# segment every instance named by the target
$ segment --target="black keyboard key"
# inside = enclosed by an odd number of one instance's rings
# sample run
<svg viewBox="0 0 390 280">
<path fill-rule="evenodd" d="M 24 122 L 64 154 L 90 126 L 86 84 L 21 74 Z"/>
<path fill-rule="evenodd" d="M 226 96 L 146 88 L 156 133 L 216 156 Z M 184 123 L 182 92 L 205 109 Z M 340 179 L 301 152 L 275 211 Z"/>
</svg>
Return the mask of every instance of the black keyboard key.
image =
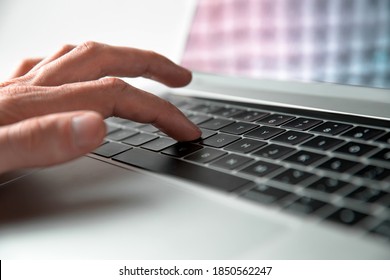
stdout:
<svg viewBox="0 0 390 280">
<path fill-rule="evenodd" d="M 285 131 L 284 129 L 277 128 L 265 126 L 261 126 L 263 127 L 258 128 L 247 133 L 245 136 L 250 137 L 256 138 L 262 140 L 266 140 L 275 136 Z"/>
<path fill-rule="evenodd" d="M 326 177 L 322 177 L 322 178 L 308 186 L 307 188 L 317 190 L 323 192 L 329 193 L 333 193 L 341 189 L 347 185 L 348 183 L 344 181 L 332 178 Z"/>
<path fill-rule="evenodd" d="M 239 114 L 243 112 L 244 112 L 244 110 L 236 108 L 223 108 L 219 110 L 214 112 L 213 114 L 219 116 L 226 118 L 229 118 Z"/>
<path fill-rule="evenodd" d="M 189 117 L 189 120 L 195 124 L 198 125 L 205 122 L 211 120 L 209 119 L 213 119 L 212 118 L 206 115 L 193 115 Z"/>
<path fill-rule="evenodd" d="M 193 105 L 187 101 L 181 100 L 177 100 L 173 98 L 169 98 L 168 96 L 168 101 L 170 102 L 174 105 L 179 108 L 185 108 L 191 105 Z"/>
<path fill-rule="evenodd" d="M 114 132 L 106 136 L 106 138 L 107 138 L 114 141 L 119 141 L 132 136 L 136 135 L 138 132 L 134 130 L 126 129 L 121 129 L 119 130 Z"/>
<path fill-rule="evenodd" d="M 335 222 L 340 223 L 344 225 L 352 226 L 356 224 L 362 220 L 363 219 L 367 217 L 367 215 L 363 213 L 346 208 L 341 208 L 326 218 L 329 220 Z"/>
<path fill-rule="evenodd" d="M 210 164 L 211 165 L 225 169 L 229 170 L 233 170 L 253 160 L 253 159 L 246 157 L 234 154 L 228 154 L 230 155 L 226 155 L 219 159 Z"/>
<path fill-rule="evenodd" d="M 285 208 L 289 211 L 291 211 L 306 214 L 310 214 L 316 211 L 326 205 L 326 203 L 322 201 L 312 198 L 305 196 L 301 197 L 297 197 L 297 200 L 296 200 Z"/>
<path fill-rule="evenodd" d="M 164 154 L 176 157 L 183 157 L 188 155 L 198 150 L 202 149 L 202 146 L 199 145 L 194 143 L 186 142 L 179 142 L 171 146 L 161 152 L 164 153 Z"/>
<path fill-rule="evenodd" d="M 352 128 L 352 125 L 345 124 L 341 123 L 333 122 L 326 122 L 310 130 L 313 131 L 318 132 L 329 135 L 336 135 L 341 133 L 347 130 L 348 129 Z"/>
<path fill-rule="evenodd" d="M 273 159 L 277 159 L 281 158 L 281 157 L 293 152 L 297 150 L 296 149 L 279 145 L 273 144 L 272 144 L 265 147 L 254 153 L 254 155 L 261 157 Z"/>
<path fill-rule="evenodd" d="M 123 122 L 121 124 L 127 128 L 134 129 L 132 128 L 136 128 L 142 125 L 144 124 L 142 124 L 128 120 L 123 119 Z"/>
<path fill-rule="evenodd" d="M 156 139 L 149 142 L 141 146 L 143 148 L 154 151 L 160 151 L 169 147 L 178 142 L 170 138 L 162 137 L 157 139 Z"/>
<path fill-rule="evenodd" d="M 384 143 L 390 145 L 390 132 L 387 133 L 375 140 L 376 141 L 382 143 Z"/>
<path fill-rule="evenodd" d="M 302 146 L 324 151 L 329 150 L 334 147 L 339 145 L 345 142 L 344 140 L 323 136 L 318 136 L 302 144 Z"/>
<path fill-rule="evenodd" d="M 123 144 L 113 142 L 109 142 L 107 143 L 102 145 L 95 150 L 94 149 L 93 153 L 104 157 L 109 158 L 115 155 L 123 152 L 127 150 L 131 149 L 131 147 Z"/>
<path fill-rule="evenodd" d="M 253 151 L 267 144 L 266 142 L 256 140 L 245 138 L 243 139 L 238 141 L 226 147 L 225 149 L 231 151 L 242 153 L 248 153 Z"/>
<path fill-rule="evenodd" d="M 242 178 L 198 165 L 178 159 L 157 153 L 142 149 L 133 149 L 123 153 L 113 158 L 114 160 L 144 169 L 162 174 L 174 176 L 192 181 L 201 184 L 205 184 L 220 190 L 228 191 L 232 191 L 245 185 L 250 183 L 250 181 Z"/>
<path fill-rule="evenodd" d="M 119 130 L 120 128 L 116 126 L 112 125 L 108 123 L 106 123 L 106 134 L 109 134 Z"/>
<path fill-rule="evenodd" d="M 354 142 L 349 142 L 344 145 L 334 151 L 336 152 L 353 156 L 357 156 L 358 157 L 362 156 L 371 151 L 375 149 L 377 147 L 370 145 Z"/>
<path fill-rule="evenodd" d="M 124 119 L 116 117 L 108 117 L 110 118 L 106 118 L 105 121 L 106 123 L 111 124 L 115 124 L 122 125 L 124 123 L 129 121 L 126 119 Z"/>
<path fill-rule="evenodd" d="M 366 127 L 358 126 L 342 134 L 342 136 L 355 139 L 365 140 L 369 140 L 378 136 L 383 133 L 384 133 L 384 130 L 370 128 Z"/>
<path fill-rule="evenodd" d="M 251 123 L 238 122 L 227 126 L 221 129 L 221 132 L 229 133 L 239 135 L 243 134 L 259 126 Z"/>
<path fill-rule="evenodd" d="M 154 133 L 160 132 L 159 131 L 159 129 L 152 125 L 148 124 L 147 125 L 143 125 L 137 128 L 145 132 Z"/>
<path fill-rule="evenodd" d="M 388 162 L 386 163 L 390 163 L 390 149 L 388 148 L 381 150 L 369 158 L 373 159 Z"/>
<path fill-rule="evenodd" d="M 251 122 L 255 121 L 268 115 L 269 115 L 269 113 L 258 111 L 246 111 L 244 112 L 239 114 L 235 116 L 234 115 L 234 119 L 242 121 Z"/>
<path fill-rule="evenodd" d="M 192 109 L 197 107 L 201 104 L 199 103 L 194 103 L 197 101 L 191 100 L 182 102 L 180 101 L 175 100 L 169 97 L 168 96 L 168 101 L 170 102 L 177 107 L 182 111 L 187 110 L 192 110 Z M 178 104 L 180 105 L 175 105 Z"/>
<path fill-rule="evenodd" d="M 385 220 L 377 226 L 372 230 L 370 231 L 373 233 L 378 234 L 386 238 L 390 239 L 390 220 Z"/>
<path fill-rule="evenodd" d="M 213 147 L 218 148 L 224 147 L 225 146 L 236 141 L 241 138 L 238 136 L 230 135 L 222 133 L 220 133 L 206 139 L 202 141 L 202 144 Z"/>
<path fill-rule="evenodd" d="M 382 181 L 390 181 L 390 169 L 385 168 L 372 165 L 370 165 L 363 168 L 363 169 L 355 173 L 356 176 L 372 180 Z"/>
<path fill-rule="evenodd" d="M 279 200 L 289 195 L 290 193 L 286 191 L 275 188 L 265 185 L 261 184 L 250 190 L 242 195 L 244 197 L 254 201 L 266 204 L 269 204 Z"/>
<path fill-rule="evenodd" d="M 272 114 L 258 121 L 258 123 L 275 126 L 278 126 L 283 124 L 293 119 L 295 117 L 286 115 L 278 114 Z"/>
<path fill-rule="evenodd" d="M 319 166 L 318 167 L 326 170 L 333 171 L 339 173 L 343 173 L 348 171 L 357 166 L 359 164 L 356 162 L 339 158 L 332 158 Z"/>
<path fill-rule="evenodd" d="M 184 158 L 190 161 L 192 161 L 200 163 L 207 163 L 212 161 L 228 153 L 225 152 L 220 150 L 219 150 L 206 147 Z"/>
<path fill-rule="evenodd" d="M 205 139 L 210 137 L 211 136 L 215 135 L 217 132 L 211 130 L 200 128 L 200 129 L 202 132 L 201 139 Z"/>
<path fill-rule="evenodd" d="M 267 175 L 281 168 L 282 166 L 275 164 L 267 162 L 262 161 L 258 161 L 240 171 L 243 172 L 243 173 L 258 177 L 262 177 Z"/>
<path fill-rule="evenodd" d="M 230 120 L 224 119 L 220 119 L 216 118 L 211 120 L 210 120 L 199 125 L 201 127 L 207 129 L 213 130 L 217 130 L 221 129 L 221 128 L 231 124 L 235 122 Z"/>
<path fill-rule="evenodd" d="M 275 141 L 292 145 L 295 145 L 300 143 L 308 139 L 314 135 L 311 134 L 302 132 L 292 131 L 288 131 L 272 139 L 274 141 Z"/>
<path fill-rule="evenodd" d="M 301 150 L 284 159 L 284 161 L 286 161 L 302 165 L 309 165 L 314 163 L 320 160 L 325 158 L 325 156 L 317 153 Z"/>
<path fill-rule="evenodd" d="M 384 199 L 389 196 L 389 194 L 383 191 L 377 189 L 365 187 L 366 186 L 362 186 L 353 191 L 349 194 L 346 197 L 354 199 L 363 202 L 368 202 L 373 203 L 378 201 Z"/>
<path fill-rule="evenodd" d="M 294 185 L 298 184 L 312 176 L 312 174 L 307 172 L 302 171 L 295 169 L 289 169 L 285 171 L 272 178 L 273 180 L 285 183 Z"/>
<path fill-rule="evenodd" d="M 140 133 L 128 138 L 127 137 L 124 141 L 123 139 L 123 143 L 131 145 L 136 146 L 142 145 L 148 142 L 157 138 L 159 138 L 155 135 L 146 133 Z"/>
<path fill-rule="evenodd" d="M 194 107 L 189 109 L 189 110 L 203 113 L 207 114 L 215 112 L 223 108 L 223 107 L 219 105 L 209 104 L 201 104 Z"/>
<path fill-rule="evenodd" d="M 323 121 L 314 119 L 306 118 L 298 118 L 296 119 L 291 121 L 283 125 L 282 127 L 287 128 L 289 128 L 299 130 L 306 130 L 311 128 L 321 123 Z"/>
</svg>

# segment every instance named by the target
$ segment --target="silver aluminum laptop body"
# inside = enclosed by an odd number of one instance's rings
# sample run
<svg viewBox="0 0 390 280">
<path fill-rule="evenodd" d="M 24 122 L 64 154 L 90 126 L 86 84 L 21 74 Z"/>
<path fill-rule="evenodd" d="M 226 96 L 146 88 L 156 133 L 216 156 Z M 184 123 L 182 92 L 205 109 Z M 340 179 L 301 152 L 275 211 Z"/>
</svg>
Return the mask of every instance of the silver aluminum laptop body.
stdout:
<svg viewBox="0 0 390 280">
<path fill-rule="evenodd" d="M 40 170 L 12 172 L 1 176 L 0 201 L 0 257 L 4 258 L 103 259 L 390 259 L 390 246 L 387 240 L 357 229 L 322 221 L 315 217 L 295 214 L 283 210 L 278 206 L 258 203 L 239 198 L 236 193 L 226 193 L 192 182 L 147 171 L 91 154 L 73 162 Z M 321 111 L 371 117 L 383 120 L 390 120 L 390 93 L 388 89 L 382 89 L 319 83 L 238 78 L 196 72 L 190 87 L 173 91 L 179 95 L 303 109 L 315 109 Z M 167 90 L 153 86 L 154 92 L 162 94 Z"/>
</svg>

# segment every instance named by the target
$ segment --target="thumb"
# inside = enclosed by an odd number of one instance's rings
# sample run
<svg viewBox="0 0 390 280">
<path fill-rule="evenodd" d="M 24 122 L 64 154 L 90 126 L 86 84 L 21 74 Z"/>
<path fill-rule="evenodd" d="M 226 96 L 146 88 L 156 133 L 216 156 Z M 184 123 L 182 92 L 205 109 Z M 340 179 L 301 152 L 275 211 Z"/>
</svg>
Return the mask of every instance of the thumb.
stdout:
<svg viewBox="0 0 390 280">
<path fill-rule="evenodd" d="M 84 111 L 76 111 L 78 112 L 59 113 L 28 119 L 8 126 L 0 127 L 0 173 L 22 168 L 38 167 L 47 166 L 67 161 L 76 158 L 89 152 L 99 146 L 103 140 L 106 131 L 103 119 L 100 115 L 94 112 Z"/>
</svg>

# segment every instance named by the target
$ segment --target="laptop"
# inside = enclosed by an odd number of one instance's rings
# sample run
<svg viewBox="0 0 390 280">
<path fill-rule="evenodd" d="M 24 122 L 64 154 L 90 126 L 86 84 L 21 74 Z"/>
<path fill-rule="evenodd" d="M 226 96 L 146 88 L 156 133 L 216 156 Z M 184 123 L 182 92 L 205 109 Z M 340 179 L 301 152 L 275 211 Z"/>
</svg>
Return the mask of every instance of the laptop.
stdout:
<svg viewBox="0 0 390 280">
<path fill-rule="evenodd" d="M 152 126 L 113 117 L 107 119 L 107 135 L 104 143 L 91 154 L 66 164 L 45 169 L 19 171 L 1 176 L 0 201 L 0 258 L 103 259 L 390 259 L 390 6 L 388 1 L 361 0 L 357 1 L 277 1 L 273 0 L 243 1 L 200 0 L 195 3 L 186 45 L 183 50 L 182 64 L 195 71 L 193 81 L 187 88 L 155 92 L 173 103 L 203 130 L 202 138 L 188 143 L 177 143 Z"/>
</svg>

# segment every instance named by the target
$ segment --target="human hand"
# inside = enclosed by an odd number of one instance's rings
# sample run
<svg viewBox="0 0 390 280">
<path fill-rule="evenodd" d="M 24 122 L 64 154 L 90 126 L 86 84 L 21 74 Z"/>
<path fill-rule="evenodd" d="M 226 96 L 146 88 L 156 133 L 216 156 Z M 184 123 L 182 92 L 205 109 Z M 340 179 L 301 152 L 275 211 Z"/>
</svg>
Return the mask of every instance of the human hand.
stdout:
<svg viewBox="0 0 390 280">
<path fill-rule="evenodd" d="M 151 123 L 167 134 L 179 141 L 191 141 L 201 136 L 200 130 L 192 123 L 175 107 L 168 102 L 142 90 L 133 87 L 117 77 L 135 77 L 140 76 L 152 79 L 172 87 L 179 87 L 188 84 L 191 79 L 191 72 L 175 64 L 164 57 L 153 52 L 124 47 L 116 47 L 94 42 L 88 42 L 77 46 L 67 45 L 53 55 L 44 59 L 27 59 L 16 71 L 13 78 L 0 84 L 0 173 L 22 168 L 47 166 L 67 161 L 88 153 L 101 144 L 106 132 L 103 117 L 116 116 L 144 123 Z"/>
</svg>

